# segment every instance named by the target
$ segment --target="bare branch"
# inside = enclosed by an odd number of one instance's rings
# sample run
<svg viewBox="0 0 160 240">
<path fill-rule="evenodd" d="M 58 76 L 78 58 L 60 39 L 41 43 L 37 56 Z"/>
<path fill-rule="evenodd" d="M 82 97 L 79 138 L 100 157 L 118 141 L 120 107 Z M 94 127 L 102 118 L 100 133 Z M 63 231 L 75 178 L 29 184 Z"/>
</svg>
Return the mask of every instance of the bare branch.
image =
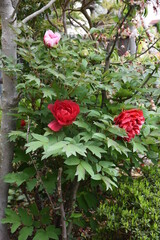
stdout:
<svg viewBox="0 0 160 240">
<path fill-rule="evenodd" d="M 74 181 L 73 191 L 71 201 L 70 211 L 70 215 L 74 212 L 76 199 L 77 195 L 78 188 L 79 186 L 79 182 L 77 182 L 77 178 L 75 183 Z M 67 234 L 69 238 L 69 234 L 70 235 L 72 230 L 73 222 L 71 221 L 68 226 L 68 229 Z"/>
<path fill-rule="evenodd" d="M 82 24 L 71 16 L 70 14 L 69 17 L 71 19 L 81 27 L 88 35 L 92 40 L 92 37 L 88 30 L 87 31 L 86 27 L 82 26 L 84 25 Z"/>
<path fill-rule="evenodd" d="M 59 168 L 57 182 L 58 180 L 58 195 L 60 199 L 61 203 L 60 204 L 61 220 L 62 226 L 62 238 L 63 240 L 67 240 L 67 232 L 66 228 L 65 215 L 64 205 L 63 201 L 62 190 L 61 182 L 62 172 L 62 168 Z"/>
<path fill-rule="evenodd" d="M 12 14 L 11 19 L 13 19 L 16 14 L 21 1 L 22 0 L 18 0 L 14 10 Z"/>
<path fill-rule="evenodd" d="M 50 14 L 46 13 L 46 16 L 49 23 L 60 32 L 62 32 L 60 28 L 58 27 L 50 20 L 49 15 Z"/>
<path fill-rule="evenodd" d="M 39 10 L 33 13 L 21 21 L 24 23 L 26 23 L 37 16 L 45 11 L 49 8 L 51 7 L 51 5 L 57 0 L 51 0 L 50 2 Z"/>
</svg>

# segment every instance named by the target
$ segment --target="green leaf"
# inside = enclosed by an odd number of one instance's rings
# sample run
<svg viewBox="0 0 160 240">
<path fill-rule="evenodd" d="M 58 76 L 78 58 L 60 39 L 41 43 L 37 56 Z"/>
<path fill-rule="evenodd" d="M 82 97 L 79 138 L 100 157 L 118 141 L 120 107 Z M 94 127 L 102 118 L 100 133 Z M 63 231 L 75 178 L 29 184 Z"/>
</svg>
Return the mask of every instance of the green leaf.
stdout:
<svg viewBox="0 0 160 240">
<path fill-rule="evenodd" d="M 65 141 L 60 141 L 58 142 L 57 142 L 52 145 L 47 148 L 49 149 L 46 149 L 45 153 L 44 151 L 44 156 L 41 158 L 43 159 L 47 158 L 53 155 L 62 153 L 62 148 L 67 144 L 69 143 Z"/>
<path fill-rule="evenodd" d="M 83 168 L 92 176 L 94 176 L 94 174 L 93 170 L 91 166 L 88 162 L 82 161 L 80 162 L 82 163 L 80 163 Z"/>
<path fill-rule="evenodd" d="M 29 75 L 24 75 L 24 76 L 28 81 L 29 82 L 35 81 L 34 82 L 38 85 L 36 86 L 40 87 L 40 79 L 34 76 L 35 75 L 27 74 Z"/>
<path fill-rule="evenodd" d="M 28 237 L 32 235 L 33 229 L 33 227 L 31 226 L 29 227 L 24 227 L 20 230 L 18 240 L 27 240 Z"/>
<path fill-rule="evenodd" d="M 59 229 L 56 229 L 55 226 L 48 226 L 46 229 L 46 233 L 49 239 L 51 238 L 52 239 L 58 240 L 59 238 L 57 234 L 59 231 Z"/>
<path fill-rule="evenodd" d="M 127 151 L 128 152 L 129 152 L 131 151 L 127 148 L 119 144 L 115 141 L 109 138 L 107 138 L 108 149 L 110 147 L 111 147 L 120 153 L 124 152 L 123 153 L 128 157 Z"/>
<path fill-rule="evenodd" d="M 45 97 L 49 97 L 52 101 L 52 97 L 56 97 L 57 95 L 54 91 L 54 89 L 49 87 L 46 87 L 41 89 L 43 94 L 44 99 Z"/>
<path fill-rule="evenodd" d="M 109 178 L 105 176 L 102 176 L 102 180 L 103 180 L 106 186 L 106 190 L 111 189 L 112 191 L 112 185 L 116 187 L 118 186 L 114 183 L 116 182 L 114 182 Z"/>
<path fill-rule="evenodd" d="M 11 228 L 11 233 L 14 233 L 18 228 L 21 224 L 21 222 L 14 222 Z"/>
<path fill-rule="evenodd" d="M 80 163 L 77 167 L 76 174 L 74 175 L 78 176 L 78 181 L 86 179 L 85 178 L 85 170 L 81 164 Z"/>
<path fill-rule="evenodd" d="M 100 165 L 105 168 L 114 167 L 116 165 L 114 163 L 106 161 L 100 161 L 99 164 Z"/>
<path fill-rule="evenodd" d="M 27 182 L 27 189 L 30 191 L 32 191 L 36 185 L 37 183 L 37 179 L 35 178 L 31 179 L 30 178 Z"/>
<path fill-rule="evenodd" d="M 75 121 L 74 124 L 81 128 L 83 128 L 87 130 L 88 131 L 90 131 L 90 127 L 86 122 L 82 121 Z"/>
<path fill-rule="evenodd" d="M 4 181 L 7 183 L 16 183 L 17 185 L 18 186 L 19 186 L 24 182 L 28 180 L 30 176 L 26 173 L 22 172 L 18 172 L 16 173 L 11 173 L 7 174 L 4 178 Z"/>
<path fill-rule="evenodd" d="M 43 146 L 43 143 L 39 141 L 35 141 L 31 142 L 24 145 L 27 147 L 26 153 L 33 152 L 35 151 L 39 148 Z"/>
<path fill-rule="evenodd" d="M 96 174 L 92 176 L 92 179 L 95 180 L 101 180 L 102 179 L 102 175 L 100 174 Z"/>
<path fill-rule="evenodd" d="M 93 138 L 100 140 L 103 140 L 101 139 L 106 140 L 106 135 L 102 133 L 94 133 L 92 137 Z"/>
<path fill-rule="evenodd" d="M 68 158 L 69 157 L 72 155 L 76 156 L 77 152 L 78 153 L 83 156 L 86 156 L 86 150 L 83 145 L 79 145 L 70 144 L 66 145 L 63 147 L 63 152 L 65 152 Z"/>
<path fill-rule="evenodd" d="M 40 231 L 39 229 L 33 239 L 34 240 L 49 240 L 49 238 L 45 231 L 42 229 L 40 229 Z"/>
<path fill-rule="evenodd" d="M 80 163 L 80 159 L 79 159 L 76 157 L 71 157 L 67 159 L 67 161 L 66 159 L 64 163 L 67 165 L 71 166 L 78 165 Z"/>
<path fill-rule="evenodd" d="M 139 152 L 143 154 L 144 153 L 148 150 L 140 143 L 134 142 L 132 139 L 133 145 L 133 152 Z"/>
<path fill-rule="evenodd" d="M 21 208 L 18 209 L 22 223 L 27 226 L 31 226 L 33 223 L 32 216 L 28 214 L 27 209 L 26 210 Z"/>
<path fill-rule="evenodd" d="M 86 147 L 95 155 L 99 158 L 101 158 L 101 153 L 105 153 L 107 152 L 103 149 L 99 147 L 91 145 L 87 145 Z"/>
<path fill-rule="evenodd" d="M 48 138 L 42 135 L 37 134 L 33 133 L 32 134 L 33 138 L 34 138 L 39 141 L 43 143 L 48 143 Z"/>
<path fill-rule="evenodd" d="M 113 126 L 115 125 L 111 126 L 110 126 L 107 130 L 112 133 L 121 137 L 126 137 L 127 135 L 126 131 L 125 130 L 125 129 L 120 128 L 117 126 Z"/>
<path fill-rule="evenodd" d="M 149 134 L 150 132 L 150 126 L 147 125 L 147 127 L 146 125 L 143 131 L 143 134 L 146 138 Z"/>
</svg>

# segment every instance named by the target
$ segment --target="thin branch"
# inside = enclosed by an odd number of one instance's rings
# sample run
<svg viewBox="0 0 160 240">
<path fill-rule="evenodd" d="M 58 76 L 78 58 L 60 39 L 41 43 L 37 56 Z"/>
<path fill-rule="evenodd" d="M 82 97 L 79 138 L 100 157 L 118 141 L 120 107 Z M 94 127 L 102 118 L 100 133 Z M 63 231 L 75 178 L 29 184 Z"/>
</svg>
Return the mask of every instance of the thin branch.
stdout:
<svg viewBox="0 0 160 240">
<path fill-rule="evenodd" d="M 148 75 L 145 80 L 139 88 L 143 88 L 147 83 L 156 71 L 157 71 L 159 65 L 160 64 L 156 65 L 155 69 L 152 69 L 154 70 L 150 73 Z M 139 91 L 138 90 L 135 92 L 136 95 Z"/>
<path fill-rule="evenodd" d="M 63 240 L 67 240 L 67 234 L 66 225 L 65 218 L 66 220 L 65 213 L 63 200 L 62 191 L 61 181 L 62 173 L 62 168 L 59 168 L 58 173 L 58 179 L 57 177 L 58 185 L 58 195 L 61 202 L 60 205 L 61 218 L 62 228 L 62 238 Z"/>
<path fill-rule="evenodd" d="M 51 0 L 50 2 L 39 10 L 26 17 L 26 18 L 21 21 L 24 23 L 26 23 L 34 18 L 45 11 L 49 8 L 51 7 L 51 5 L 57 0 Z"/>
<path fill-rule="evenodd" d="M 55 6 L 55 4 L 53 4 L 53 7 L 58 21 L 59 18 L 57 10 Z"/>
<path fill-rule="evenodd" d="M 77 193 L 79 186 L 79 181 L 78 183 L 76 178 L 76 182 L 74 184 L 72 196 L 71 201 L 70 211 L 70 215 L 74 212 L 76 199 L 77 195 Z M 71 233 L 73 224 L 73 223 L 71 220 L 68 226 L 68 230 L 67 232 L 68 238 Z"/>
<path fill-rule="evenodd" d="M 86 9 L 81 8 L 81 11 L 86 18 L 89 24 L 90 28 L 94 27 L 93 26 L 91 19 L 86 10 Z"/>
<path fill-rule="evenodd" d="M 140 54 L 135 57 L 135 59 L 136 59 L 144 54 L 150 50 L 160 39 L 160 36 L 150 47 Z"/>
<path fill-rule="evenodd" d="M 117 31 L 114 42 L 112 46 L 111 50 L 107 56 L 106 60 L 107 62 L 110 58 L 114 50 L 117 40 L 119 35 L 118 30 Z M 132 10 L 132 8 L 131 6 L 127 13 L 124 17 L 123 19 L 119 25 L 118 29 L 120 29 L 127 18 L 130 14 Z"/>
<path fill-rule="evenodd" d="M 17 4 L 16 5 L 14 10 L 13 11 L 12 16 L 11 14 L 11 19 L 13 19 L 15 15 L 16 14 L 21 1 L 22 0 L 18 0 Z"/>
<path fill-rule="evenodd" d="M 92 37 L 88 30 L 78 21 L 75 19 L 69 14 L 69 18 L 71 19 L 81 27 L 88 35 L 92 40 Z"/>
<path fill-rule="evenodd" d="M 62 32 L 60 28 L 58 27 L 50 20 L 49 15 L 46 11 L 46 16 L 49 23 L 60 32 Z"/>
<path fill-rule="evenodd" d="M 51 206 L 54 211 L 59 209 L 59 207 L 57 208 L 55 208 L 51 198 L 45 186 L 40 174 L 38 169 L 31 154 L 29 154 L 31 160 L 34 167 L 36 171 L 37 176 L 42 185 L 45 192 L 51 204 Z M 27 131 L 27 135 L 26 140 L 27 138 L 27 144 L 28 142 L 30 130 L 30 120 L 28 116 L 28 122 Z"/>
</svg>

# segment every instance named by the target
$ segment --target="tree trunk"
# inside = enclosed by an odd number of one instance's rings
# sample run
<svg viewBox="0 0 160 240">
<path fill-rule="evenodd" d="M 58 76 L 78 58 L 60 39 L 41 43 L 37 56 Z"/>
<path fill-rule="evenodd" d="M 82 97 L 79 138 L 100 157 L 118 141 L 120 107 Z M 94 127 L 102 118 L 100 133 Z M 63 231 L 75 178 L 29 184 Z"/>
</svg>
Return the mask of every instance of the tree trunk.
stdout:
<svg viewBox="0 0 160 240">
<path fill-rule="evenodd" d="M 8 76 L 6 72 L 2 72 L 3 82 L 2 108 L 1 134 L 1 147 L 0 170 L 0 240 L 9 240 L 7 229 L 6 225 L 1 224 L 1 220 L 5 215 L 5 208 L 7 207 L 8 189 L 8 184 L 4 183 L 3 179 L 6 174 L 10 172 L 11 168 L 11 164 L 13 157 L 13 143 L 9 142 L 8 135 L 11 131 L 15 129 L 15 124 L 14 117 L 10 114 L 13 112 L 13 108 L 16 107 L 15 98 L 16 92 L 15 88 L 16 84 L 16 77 L 12 77 Z M 1 38 L 2 46 L 2 53 L 8 57 L 12 58 L 15 64 L 17 57 L 16 48 L 16 44 L 14 41 L 15 35 L 11 28 L 9 23 L 9 19 L 13 12 L 13 8 L 11 0 L 0 0 L 0 12 L 2 24 L 2 40 Z M 16 27 L 16 21 L 11 23 L 13 28 Z"/>
</svg>

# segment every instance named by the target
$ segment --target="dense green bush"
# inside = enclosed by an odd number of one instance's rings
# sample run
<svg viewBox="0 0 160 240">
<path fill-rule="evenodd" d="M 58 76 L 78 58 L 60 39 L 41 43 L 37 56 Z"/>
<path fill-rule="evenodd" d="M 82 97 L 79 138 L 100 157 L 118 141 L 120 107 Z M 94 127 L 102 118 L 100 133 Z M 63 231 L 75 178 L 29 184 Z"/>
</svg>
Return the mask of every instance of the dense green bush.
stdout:
<svg viewBox="0 0 160 240">
<path fill-rule="evenodd" d="M 160 239 L 160 180 L 160 169 L 156 167 L 149 168 L 145 167 L 143 170 L 144 175 L 136 179 L 131 179 L 125 178 L 120 180 L 121 182 L 118 189 L 114 189 L 107 198 L 104 203 L 101 203 L 98 210 L 99 222 L 99 226 L 97 229 L 97 234 L 96 239 L 128 239 L 150 240 L 148 239 L 156 240 Z"/>
</svg>

